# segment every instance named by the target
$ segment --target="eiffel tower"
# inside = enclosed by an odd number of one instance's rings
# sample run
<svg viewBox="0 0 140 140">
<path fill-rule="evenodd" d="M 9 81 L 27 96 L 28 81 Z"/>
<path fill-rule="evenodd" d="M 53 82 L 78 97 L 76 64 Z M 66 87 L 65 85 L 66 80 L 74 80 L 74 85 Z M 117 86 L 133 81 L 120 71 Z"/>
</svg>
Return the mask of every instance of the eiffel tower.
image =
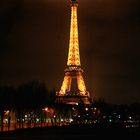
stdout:
<svg viewBox="0 0 140 140">
<path fill-rule="evenodd" d="M 59 103 L 69 104 L 74 105 L 74 104 L 79 105 L 77 104 L 81 102 L 84 104 L 90 104 L 90 95 L 86 88 L 83 76 L 83 70 L 81 67 L 80 56 L 79 49 L 78 30 L 77 10 L 78 4 L 78 0 L 72 0 L 70 1 L 71 11 L 71 15 L 70 34 L 69 48 L 67 64 L 65 71 L 64 69 L 65 74 L 63 82 L 61 88 L 59 92 L 56 92 L 56 102 Z"/>
</svg>

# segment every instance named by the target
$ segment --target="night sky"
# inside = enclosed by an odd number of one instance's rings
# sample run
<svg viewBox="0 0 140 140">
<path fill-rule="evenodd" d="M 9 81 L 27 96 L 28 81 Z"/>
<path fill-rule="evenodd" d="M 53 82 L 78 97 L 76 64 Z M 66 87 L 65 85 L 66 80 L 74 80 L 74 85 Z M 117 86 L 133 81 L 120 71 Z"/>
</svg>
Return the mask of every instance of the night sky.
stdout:
<svg viewBox="0 0 140 140">
<path fill-rule="evenodd" d="M 140 0 L 79 0 L 78 14 L 79 28 L 79 37 L 81 61 L 82 67 L 84 71 L 84 77 L 87 88 L 95 99 L 104 98 L 107 102 L 116 104 L 127 103 L 140 102 Z M 38 80 L 46 83 L 46 87 L 49 89 L 55 88 L 56 90 L 60 90 L 64 75 L 64 71 L 67 61 L 67 56 L 69 44 L 70 11 L 69 0 L 1 0 L 0 3 L 0 86 L 7 85 L 16 86 L 23 83 L 34 80 Z"/>
</svg>

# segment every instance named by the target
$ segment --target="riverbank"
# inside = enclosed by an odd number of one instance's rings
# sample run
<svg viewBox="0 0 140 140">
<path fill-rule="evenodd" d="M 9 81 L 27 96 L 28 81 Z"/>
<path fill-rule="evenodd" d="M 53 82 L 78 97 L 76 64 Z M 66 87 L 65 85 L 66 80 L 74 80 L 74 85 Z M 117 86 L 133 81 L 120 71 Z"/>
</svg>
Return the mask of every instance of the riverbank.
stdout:
<svg viewBox="0 0 140 140">
<path fill-rule="evenodd" d="M 50 127 L 36 128 L 24 129 L 20 129 L 12 131 L 6 132 L 0 132 L 0 140 L 69 140 L 89 139 L 99 138 L 110 139 L 114 139 L 118 138 L 121 139 L 123 138 L 130 139 L 134 140 L 139 138 L 140 136 L 140 128 L 124 128 L 113 126 L 99 126 L 85 125 L 81 125 L 75 126 L 77 125 L 74 125 L 70 126 L 60 126 L 62 127 L 56 126 Z"/>
</svg>

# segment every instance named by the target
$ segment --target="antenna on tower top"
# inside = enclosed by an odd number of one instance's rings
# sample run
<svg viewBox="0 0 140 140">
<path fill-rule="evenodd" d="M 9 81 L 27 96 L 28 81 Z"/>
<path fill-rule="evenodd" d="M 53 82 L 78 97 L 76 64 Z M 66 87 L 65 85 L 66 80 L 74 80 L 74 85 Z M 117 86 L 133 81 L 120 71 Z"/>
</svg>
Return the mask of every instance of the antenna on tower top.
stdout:
<svg viewBox="0 0 140 140">
<path fill-rule="evenodd" d="M 73 5 L 78 4 L 78 0 L 70 0 L 72 6 Z"/>
<path fill-rule="evenodd" d="M 78 2 L 78 0 L 69 0 L 72 2 Z"/>
</svg>

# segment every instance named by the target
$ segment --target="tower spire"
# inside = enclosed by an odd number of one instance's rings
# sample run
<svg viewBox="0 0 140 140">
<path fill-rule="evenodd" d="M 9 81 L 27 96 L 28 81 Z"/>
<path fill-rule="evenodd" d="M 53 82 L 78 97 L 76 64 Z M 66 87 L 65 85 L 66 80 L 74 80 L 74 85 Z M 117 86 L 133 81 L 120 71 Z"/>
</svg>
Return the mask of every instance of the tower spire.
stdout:
<svg viewBox="0 0 140 140">
<path fill-rule="evenodd" d="M 77 104 L 81 99 L 84 104 L 90 104 L 89 98 L 90 96 L 89 92 L 86 89 L 83 76 L 83 71 L 81 67 L 80 57 L 79 48 L 78 31 L 78 25 L 77 14 L 78 0 L 72 0 L 70 1 L 71 11 L 71 15 L 70 32 L 69 50 L 68 55 L 67 66 L 65 70 L 64 69 L 65 74 L 64 78 L 60 91 L 56 93 L 57 98 L 56 101 L 68 104 Z"/>
<path fill-rule="evenodd" d="M 68 58 L 67 65 L 69 66 L 73 65 L 74 66 L 81 66 L 80 57 L 79 51 L 79 47 L 78 32 L 78 26 L 77 17 L 77 13 L 78 1 L 76 0 L 71 0 L 71 21 L 70 30 L 70 34 L 69 49 Z"/>
</svg>

